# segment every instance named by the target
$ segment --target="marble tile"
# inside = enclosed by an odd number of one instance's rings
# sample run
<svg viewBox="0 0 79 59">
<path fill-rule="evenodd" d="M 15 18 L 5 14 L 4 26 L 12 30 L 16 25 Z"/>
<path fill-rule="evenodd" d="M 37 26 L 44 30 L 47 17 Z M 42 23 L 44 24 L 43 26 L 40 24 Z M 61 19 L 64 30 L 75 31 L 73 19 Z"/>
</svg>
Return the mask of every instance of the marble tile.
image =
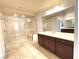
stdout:
<svg viewBox="0 0 79 59">
<path fill-rule="evenodd" d="M 24 19 L 17 18 L 7 17 L 9 18 L 5 18 L 4 22 L 5 28 L 4 26 L 5 34 L 5 40 L 6 50 L 6 54 L 5 59 L 59 59 L 59 58 L 50 52 L 43 48 L 38 45 L 38 43 L 33 43 L 32 40 L 32 36 L 34 33 L 35 31 L 36 33 L 35 21 L 31 20 L 33 21 L 29 23 L 26 22 L 26 19 L 22 18 Z M 18 24 L 18 31 L 17 29 L 17 25 L 15 24 Z"/>
<path fill-rule="evenodd" d="M 6 50 L 6 55 L 5 59 L 59 59 L 59 57 L 58 57 L 47 50 L 40 46 L 39 45 L 38 43 L 34 43 L 33 45 L 32 37 L 31 36 L 29 37 L 24 37 L 25 33 L 24 35 L 18 35 L 16 39 L 16 36 L 13 35 L 11 38 L 8 38 L 8 41 L 6 40 L 7 41 L 6 46 L 7 47 Z M 8 44 L 8 42 L 9 42 L 9 43 Z"/>
<path fill-rule="evenodd" d="M 49 51 L 42 47 L 37 43 L 33 45 L 33 46 L 43 54 L 49 58 L 47 59 L 61 59 L 59 57 Z"/>
<path fill-rule="evenodd" d="M 40 46 L 36 43 L 37 44 L 31 44 L 33 43 L 27 40 L 28 41 L 23 43 L 25 44 L 22 44 L 16 48 L 12 49 L 8 51 L 7 50 L 6 58 L 4 59 L 60 59 L 58 57 L 45 49 Z"/>
</svg>

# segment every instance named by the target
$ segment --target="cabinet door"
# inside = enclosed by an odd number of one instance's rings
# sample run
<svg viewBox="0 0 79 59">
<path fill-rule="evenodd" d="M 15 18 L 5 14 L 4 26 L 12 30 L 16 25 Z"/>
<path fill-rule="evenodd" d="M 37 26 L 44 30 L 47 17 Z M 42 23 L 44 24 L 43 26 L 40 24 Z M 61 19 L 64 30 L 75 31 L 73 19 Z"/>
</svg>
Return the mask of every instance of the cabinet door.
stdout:
<svg viewBox="0 0 79 59">
<path fill-rule="evenodd" d="M 55 38 L 49 38 L 50 42 L 49 44 L 50 50 L 51 52 L 55 53 Z"/>
<path fill-rule="evenodd" d="M 55 53 L 55 39 L 54 39 L 50 37 L 45 37 L 44 40 L 44 47 L 50 51 L 54 53 Z"/>
<path fill-rule="evenodd" d="M 63 45 L 64 41 L 63 43 L 56 41 L 56 54 L 63 59 L 73 59 L 73 46 L 64 44 Z"/>
<path fill-rule="evenodd" d="M 43 46 L 43 36 L 39 34 L 38 35 L 38 42 L 40 46 Z"/>
<path fill-rule="evenodd" d="M 46 49 L 50 49 L 50 43 L 49 45 L 50 41 L 50 40 L 46 38 L 44 38 L 44 46 Z"/>
</svg>

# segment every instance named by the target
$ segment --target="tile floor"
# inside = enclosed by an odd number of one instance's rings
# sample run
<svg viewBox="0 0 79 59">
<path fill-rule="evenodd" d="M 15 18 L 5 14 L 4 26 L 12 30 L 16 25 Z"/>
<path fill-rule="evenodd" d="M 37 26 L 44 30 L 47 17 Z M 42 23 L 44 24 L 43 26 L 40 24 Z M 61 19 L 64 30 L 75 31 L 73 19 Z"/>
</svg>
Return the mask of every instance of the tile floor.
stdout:
<svg viewBox="0 0 79 59">
<path fill-rule="evenodd" d="M 15 48 L 11 49 L 7 51 L 6 50 L 6 55 L 5 59 L 60 59 L 60 58 L 48 51 L 42 47 L 38 45 L 40 44 L 36 43 L 33 44 L 31 40 L 27 40 L 26 42 L 21 43 L 21 45 Z"/>
</svg>

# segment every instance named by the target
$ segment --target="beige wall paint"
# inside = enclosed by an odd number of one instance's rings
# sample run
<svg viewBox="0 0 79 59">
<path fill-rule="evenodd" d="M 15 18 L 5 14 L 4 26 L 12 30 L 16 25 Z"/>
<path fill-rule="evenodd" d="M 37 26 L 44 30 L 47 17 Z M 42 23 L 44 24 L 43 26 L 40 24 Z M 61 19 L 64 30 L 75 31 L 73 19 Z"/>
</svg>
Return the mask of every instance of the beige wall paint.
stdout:
<svg viewBox="0 0 79 59">
<path fill-rule="evenodd" d="M 65 19 L 66 20 L 73 17 L 75 18 L 75 12 L 74 8 L 72 8 L 66 11 L 65 12 L 65 17 L 64 15 Z"/>
</svg>

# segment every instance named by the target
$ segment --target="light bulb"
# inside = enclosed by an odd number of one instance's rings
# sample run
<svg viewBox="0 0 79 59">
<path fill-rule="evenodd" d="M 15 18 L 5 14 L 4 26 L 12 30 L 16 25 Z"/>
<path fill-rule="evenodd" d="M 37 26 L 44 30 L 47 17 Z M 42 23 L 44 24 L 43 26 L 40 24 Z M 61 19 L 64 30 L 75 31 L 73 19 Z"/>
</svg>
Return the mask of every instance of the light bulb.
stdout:
<svg viewBox="0 0 79 59">
<path fill-rule="evenodd" d="M 21 17 L 26 17 L 24 15 Z"/>
<path fill-rule="evenodd" d="M 19 16 L 16 14 L 14 14 L 14 16 Z"/>
</svg>

